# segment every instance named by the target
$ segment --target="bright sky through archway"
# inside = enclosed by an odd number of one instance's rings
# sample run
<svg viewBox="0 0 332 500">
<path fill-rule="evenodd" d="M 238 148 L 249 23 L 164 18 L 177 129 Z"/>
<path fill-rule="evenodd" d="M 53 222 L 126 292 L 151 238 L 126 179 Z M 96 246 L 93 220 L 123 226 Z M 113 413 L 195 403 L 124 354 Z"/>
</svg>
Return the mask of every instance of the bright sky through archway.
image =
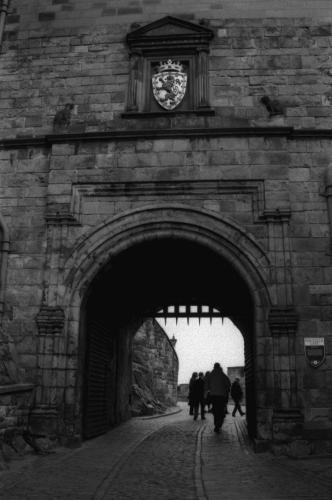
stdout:
<svg viewBox="0 0 332 500">
<path fill-rule="evenodd" d="M 226 318 L 223 321 L 215 317 L 210 325 L 210 320 L 206 318 L 202 318 L 200 324 L 197 318 L 191 318 L 188 326 L 187 319 L 182 318 L 178 320 L 177 325 L 174 318 L 167 318 L 166 324 L 164 319 L 158 318 L 158 322 L 170 338 L 174 335 L 177 340 L 176 349 L 179 359 L 179 376 L 178 383 L 188 383 L 192 373 L 201 371 L 205 372 L 212 369 L 215 362 L 219 362 L 226 373 L 227 367 L 236 366 L 244 366 L 244 345 L 243 336 L 230 319 Z"/>
</svg>

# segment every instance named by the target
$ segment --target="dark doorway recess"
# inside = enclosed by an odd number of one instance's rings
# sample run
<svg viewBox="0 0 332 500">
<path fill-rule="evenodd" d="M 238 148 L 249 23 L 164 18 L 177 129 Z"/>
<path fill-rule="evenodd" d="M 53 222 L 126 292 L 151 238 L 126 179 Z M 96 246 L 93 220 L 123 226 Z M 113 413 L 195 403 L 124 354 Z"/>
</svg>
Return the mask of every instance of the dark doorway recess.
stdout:
<svg viewBox="0 0 332 500">
<path fill-rule="evenodd" d="M 187 304 L 208 305 L 221 311 L 222 315 L 231 319 L 244 336 L 247 418 L 249 434 L 254 438 L 256 425 L 256 419 L 254 345 L 254 307 L 250 292 L 245 282 L 231 264 L 210 249 L 192 241 L 168 238 L 150 241 L 133 246 L 111 259 L 106 267 L 101 269 L 90 286 L 82 305 L 81 320 L 82 324 L 81 333 L 82 375 L 83 437 L 90 438 L 106 432 L 109 428 L 130 417 L 131 361 L 131 344 L 133 336 L 146 318 L 152 317 L 162 308 L 168 305 Z"/>
</svg>

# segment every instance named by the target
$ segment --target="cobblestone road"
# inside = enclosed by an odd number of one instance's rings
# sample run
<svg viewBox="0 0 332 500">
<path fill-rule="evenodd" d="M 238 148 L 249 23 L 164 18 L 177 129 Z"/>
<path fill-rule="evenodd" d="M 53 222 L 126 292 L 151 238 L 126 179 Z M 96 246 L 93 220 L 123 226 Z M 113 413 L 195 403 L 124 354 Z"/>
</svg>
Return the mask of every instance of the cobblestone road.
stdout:
<svg viewBox="0 0 332 500">
<path fill-rule="evenodd" d="M 332 485 L 332 458 L 298 460 L 274 457 L 269 454 L 255 455 L 248 444 L 243 418 L 227 416 L 221 435 L 213 434 L 212 415 L 207 415 L 207 420 L 194 422 L 187 414 L 186 408 L 182 413 L 156 419 L 134 419 L 111 431 L 106 435 L 85 443 L 77 450 L 60 450 L 54 455 L 27 461 L 0 475 L 0 498 L 6 500 L 193 500 L 315 500 L 330 500 Z"/>
<path fill-rule="evenodd" d="M 201 435 L 201 450 L 200 454 L 202 490 L 199 496 L 200 500 L 312 500 L 316 499 L 326 500 L 331 498 L 332 484 L 332 458 L 318 458 L 298 460 L 294 460 L 284 457 L 275 457 L 269 453 L 261 454 L 255 454 L 249 446 L 244 430 L 244 421 L 238 417 L 233 421 L 229 415 L 224 424 L 221 435 L 214 435 L 211 421 Z"/>
</svg>

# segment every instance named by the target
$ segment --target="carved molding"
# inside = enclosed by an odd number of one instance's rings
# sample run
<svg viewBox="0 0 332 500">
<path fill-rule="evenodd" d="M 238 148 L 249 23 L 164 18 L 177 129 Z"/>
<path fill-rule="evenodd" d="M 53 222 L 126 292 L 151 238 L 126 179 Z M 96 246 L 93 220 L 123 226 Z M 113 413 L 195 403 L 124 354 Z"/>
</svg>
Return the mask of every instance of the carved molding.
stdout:
<svg viewBox="0 0 332 500">
<path fill-rule="evenodd" d="M 55 306 L 49 306 L 43 305 L 40 310 L 36 317 L 37 327 L 38 327 L 39 335 L 51 335 L 53 336 L 62 334 L 64 329 L 65 317 L 64 311 L 61 307 Z"/>
<path fill-rule="evenodd" d="M 289 221 L 291 217 L 291 211 L 286 209 L 278 209 L 274 210 L 264 210 L 262 214 L 259 216 L 259 220 L 265 222 L 274 222 L 278 223 L 283 222 L 289 222 Z"/>
<path fill-rule="evenodd" d="M 323 138 L 332 139 L 332 129 L 310 129 L 302 130 L 291 127 L 229 127 L 181 128 L 171 127 L 169 123 L 165 128 L 153 129 L 145 129 L 141 127 L 135 130 L 117 130 L 98 132 L 89 132 L 58 134 L 20 137 L 0 140 L 0 148 L 5 149 L 14 149 L 32 147 L 52 147 L 53 144 L 57 144 L 102 141 L 138 140 L 142 138 L 147 140 L 152 139 L 164 138 L 173 139 L 179 138 L 232 137 L 285 137 L 290 140 L 297 140 L 310 138 L 319 140 Z M 141 113 L 142 116 L 151 117 L 151 113 Z M 171 119 L 172 112 L 168 114 Z"/>
<path fill-rule="evenodd" d="M 282 307 L 275 307 L 271 308 L 268 319 L 269 326 L 271 331 L 272 335 L 295 335 L 297 330 L 298 322 L 298 315 L 294 308 L 286 306 Z"/>
<path fill-rule="evenodd" d="M 248 196 L 251 200 L 253 219 L 254 222 L 259 222 L 260 216 L 264 210 L 264 180 L 240 180 L 235 181 L 231 180 L 216 180 L 196 181 L 184 180 L 155 182 L 141 181 L 137 182 L 89 183 L 73 184 L 72 189 L 71 216 L 76 220 L 80 220 L 82 213 L 82 209 L 83 199 L 91 197 L 101 198 L 118 199 L 132 197 L 155 198 L 157 201 L 164 197 L 178 201 L 179 197 L 182 201 L 183 196 L 188 196 L 192 199 L 204 197 L 206 199 L 212 198 L 221 199 L 226 196 L 239 194 Z"/>
<path fill-rule="evenodd" d="M 170 16 L 167 16 L 152 23 L 134 30 L 127 35 L 127 43 L 131 51 L 136 52 L 150 51 L 154 49 L 158 51 L 162 49 L 167 50 L 172 48 L 178 49 L 179 43 L 196 50 L 205 48 L 208 49 L 210 42 L 214 36 L 213 31 L 207 27 L 189 22 L 181 19 Z"/>
<path fill-rule="evenodd" d="M 77 226 L 81 224 L 79 222 L 70 212 L 56 213 L 50 211 L 46 214 L 45 218 L 48 225 L 60 225 Z"/>
</svg>

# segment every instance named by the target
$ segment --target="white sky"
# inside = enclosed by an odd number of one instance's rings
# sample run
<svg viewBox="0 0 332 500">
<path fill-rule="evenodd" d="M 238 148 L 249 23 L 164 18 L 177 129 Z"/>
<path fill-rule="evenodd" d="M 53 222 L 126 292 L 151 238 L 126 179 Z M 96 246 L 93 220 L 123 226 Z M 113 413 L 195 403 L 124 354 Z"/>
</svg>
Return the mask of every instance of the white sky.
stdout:
<svg viewBox="0 0 332 500">
<path fill-rule="evenodd" d="M 187 319 L 178 319 L 177 326 L 174 318 L 167 318 L 166 325 L 164 319 L 158 318 L 158 322 L 170 338 L 174 335 L 177 340 L 177 343 L 175 348 L 179 358 L 179 384 L 188 382 L 191 376 L 194 371 L 200 371 L 205 372 L 211 370 L 215 362 L 219 362 L 226 373 L 227 367 L 234 366 L 244 366 L 244 347 L 243 336 L 230 319 L 225 318 L 223 322 L 218 318 L 214 318 L 211 325 L 209 319 L 201 319 L 200 326 L 197 318 L 191 318 L 188 326 Z"/>
</svg>

